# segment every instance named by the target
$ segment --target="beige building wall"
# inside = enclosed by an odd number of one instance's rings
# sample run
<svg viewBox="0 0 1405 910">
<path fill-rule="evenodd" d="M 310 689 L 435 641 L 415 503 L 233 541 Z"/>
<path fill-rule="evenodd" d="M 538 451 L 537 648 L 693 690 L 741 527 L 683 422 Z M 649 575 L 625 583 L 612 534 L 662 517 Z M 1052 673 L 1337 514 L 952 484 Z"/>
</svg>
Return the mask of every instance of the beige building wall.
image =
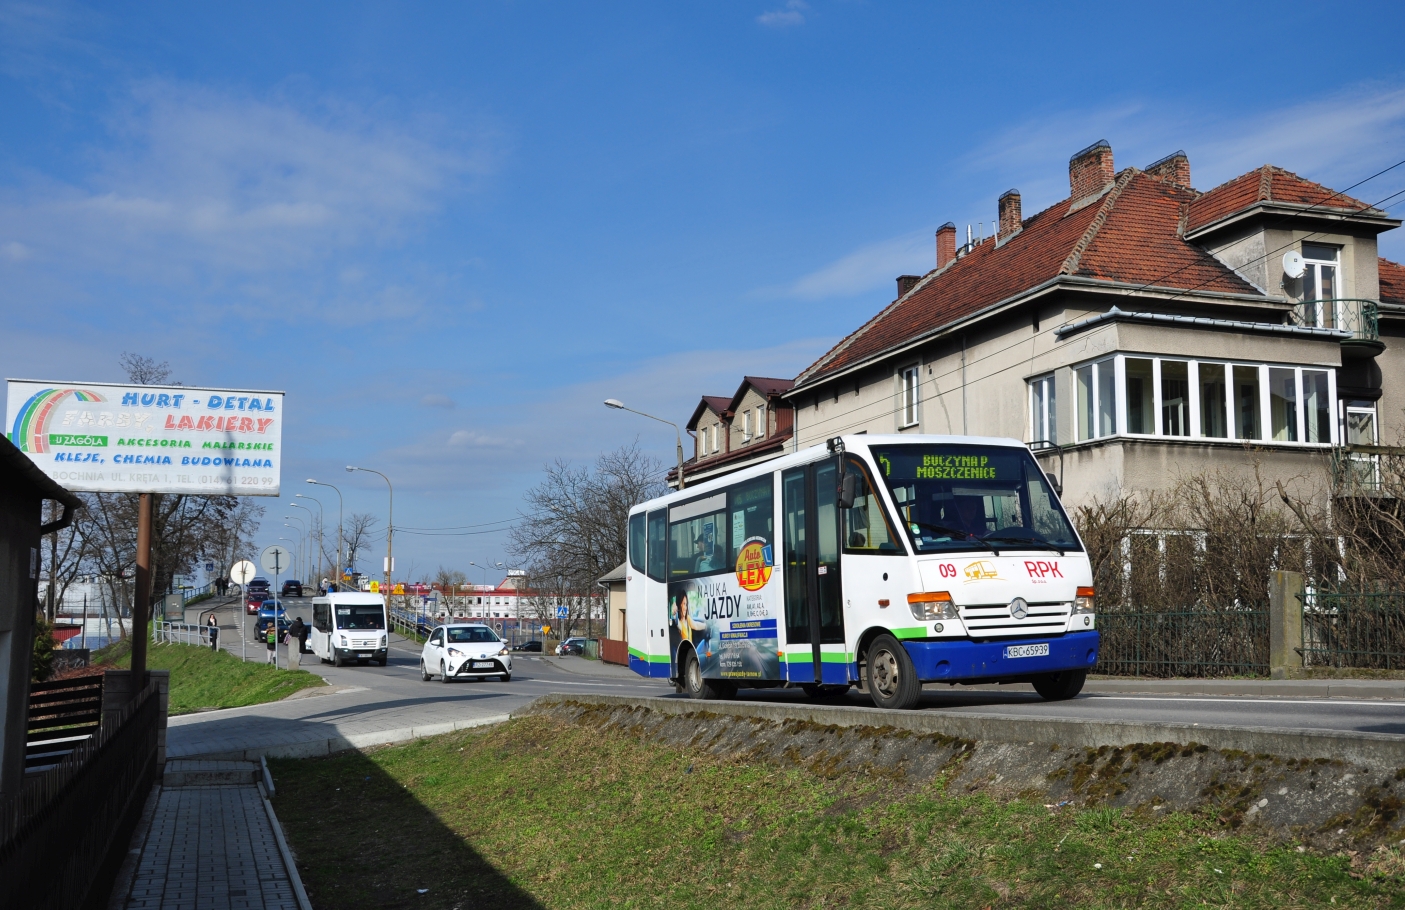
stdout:
<svg viewBox="0 0 1405 910">
<path fill-rule="evenodd" d="M 607 625 L 606 638 L 613 640 L 626 640 L 627 636 L 625 620 L 626 614 L 626 586 L 624 581 L 613 581 L 609 583 L 607 595 Z"/>
</svg>

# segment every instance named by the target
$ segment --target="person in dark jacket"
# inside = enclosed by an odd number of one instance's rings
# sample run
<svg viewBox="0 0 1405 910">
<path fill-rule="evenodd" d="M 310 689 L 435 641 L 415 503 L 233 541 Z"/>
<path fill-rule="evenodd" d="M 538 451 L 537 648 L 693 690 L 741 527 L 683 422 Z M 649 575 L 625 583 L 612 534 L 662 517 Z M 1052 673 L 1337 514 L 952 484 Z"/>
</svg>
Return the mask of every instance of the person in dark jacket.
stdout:
<svg viewBox="0 0 1405 910">
<path fill-rule="evenodd" d="M 298 654 L 305 653 L 305 643 L 309 630 L 299 615 L 289 627 L 287 631 L 289 641 L 296 640 L 298 643 Z"/>
</svg>

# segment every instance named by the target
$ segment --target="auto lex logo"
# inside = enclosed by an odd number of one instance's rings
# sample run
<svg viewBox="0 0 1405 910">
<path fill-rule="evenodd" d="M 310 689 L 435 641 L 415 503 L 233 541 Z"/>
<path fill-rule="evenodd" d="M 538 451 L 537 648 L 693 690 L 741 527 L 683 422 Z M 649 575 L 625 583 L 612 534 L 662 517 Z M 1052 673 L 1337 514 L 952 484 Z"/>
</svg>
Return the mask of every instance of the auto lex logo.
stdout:
<svg viewBox="0 0 1405 910">
<path fill-rule="evenodd" d="M 1036 580 L 1045 580 L 1049 578 L 1064 578 L 1057 562 L 1042 560 L 1024 560 L 1024 566 L 1030 578 Z"/>
</svg>

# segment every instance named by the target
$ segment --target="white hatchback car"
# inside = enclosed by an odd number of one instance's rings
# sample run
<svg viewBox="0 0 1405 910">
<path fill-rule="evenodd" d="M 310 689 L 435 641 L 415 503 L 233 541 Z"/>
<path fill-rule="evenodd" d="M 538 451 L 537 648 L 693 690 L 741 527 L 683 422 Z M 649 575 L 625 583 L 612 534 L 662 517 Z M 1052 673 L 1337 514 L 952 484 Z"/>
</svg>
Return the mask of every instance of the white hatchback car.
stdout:
<svg viewBox="0 0 1405 910">
<path fill-rule="evenodd" d="M 445 684 L 455 678 L 484 678 L 497 677 L 505 682 L 511 680 L 512 660 L 508 647 L 489 626 L 476 623 L 454 623 L 435 627 L 423 647 L 420 662 L 422 679 L 427 681 L 437 674 Z"/>
</svg>

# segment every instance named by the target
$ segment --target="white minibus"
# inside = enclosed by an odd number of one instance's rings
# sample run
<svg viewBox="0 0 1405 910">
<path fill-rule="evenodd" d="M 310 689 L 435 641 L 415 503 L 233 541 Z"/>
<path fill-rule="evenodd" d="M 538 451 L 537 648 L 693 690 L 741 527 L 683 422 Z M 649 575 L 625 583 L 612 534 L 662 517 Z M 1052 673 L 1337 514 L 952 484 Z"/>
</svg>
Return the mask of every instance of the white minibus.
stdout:
<svg viewBox="0 0 1405 910">
<path fill-rule="evenodd" d="M 334 592 L 313 599 L 313 622 L 309 637 L 311 649 L 320 659 L 339 667 L 347 663 L 374 660 L 382 666 L 386 666 L 388 653 L 388 629 L 385 598 L 380 594 L 356 592 Z"/>
<path fill-rule="evenodd" d="M 728 698 L 740 688 L 802 687 L 810 695 L 833 694 L 856 686 L 882 708 L 912 708 L 926 683 L 1029 682 L 1046 699 L 1069 699 L 1079 692 L 1099 650 L 1090 561 L 1049 480 L 1026 446 L 1016 440 L 960 436 L 860 435 L 840 437 L 650 501 L 632 509 L 629 517 L 626 620 L 630 667 L 643 676 L 665 678 L 694 698 Z"/>
</svg>

